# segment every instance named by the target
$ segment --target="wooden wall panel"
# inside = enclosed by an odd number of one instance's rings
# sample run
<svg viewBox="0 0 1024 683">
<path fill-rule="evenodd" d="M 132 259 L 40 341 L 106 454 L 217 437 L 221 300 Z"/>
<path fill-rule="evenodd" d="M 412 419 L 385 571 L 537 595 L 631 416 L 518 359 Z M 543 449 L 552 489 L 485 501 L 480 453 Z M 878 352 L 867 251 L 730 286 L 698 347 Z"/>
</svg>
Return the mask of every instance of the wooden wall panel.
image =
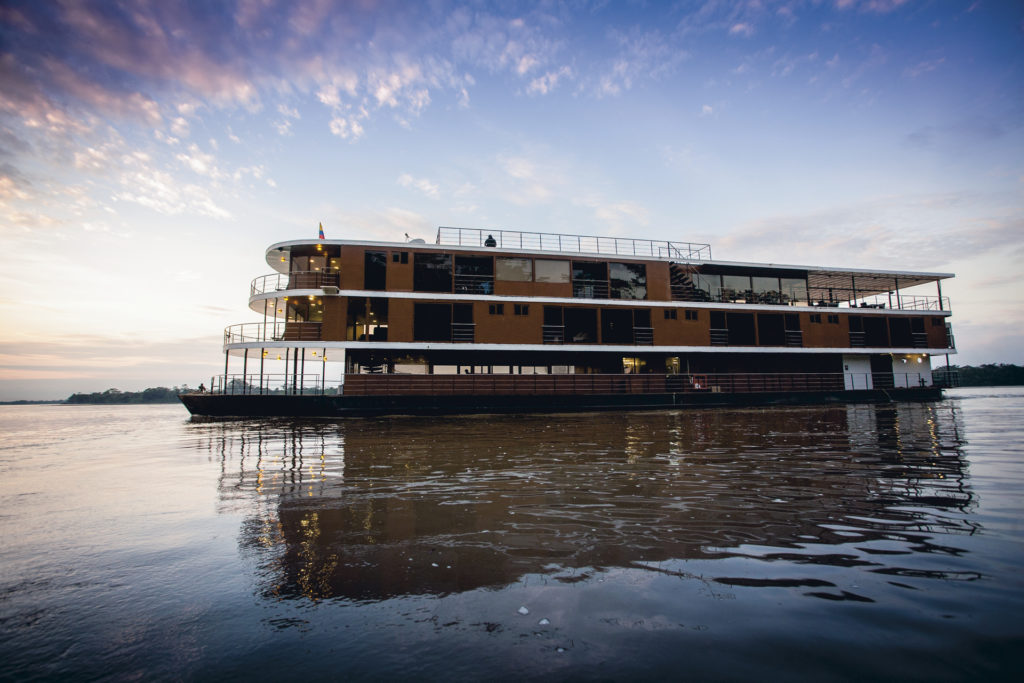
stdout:
<svg viewBox="0 0 1024 683">
<path fill-rule="evenodd" d="M 413 255 L 411 251 L 407 250 L 392 250 L 388 252 L 386 276 L 386 287 L 388 291 L 412 291 L 413 287 Z M 401 263 L 401 253 L 407 254 L 406 263 Z M 393 255 L 399 255 L 399 261 L 395 263 Z"/>
<path fill-rule="evenodd" d="M 321 338 L 325 341 L 345 341 L 345 333 L 348 297 L 324 296 L 323 301 L 324 306 Z"/>
<path fill-rule="evenodd" d="M 528 303 L 528 315 L 515 315 L 515 304 L 511 302 L 498 303 L 486 302 L 475 302 L 473 311 L 477 343 L 524 344 L 541 344 L 542 338 L 543 305 L 539 303 Z M 489 310 L 492 305 L 502 305 L 504 313 L 491 315 Z"/>
<path fill-rule="evenodd" d="M 671 301 L 669 262 L 648 262 L 646 267 L 648 284 L 647 300 L 652 301 Z"/>
<path fill-rule="evenodd" d="M 340 289 L 360 290 L 364 288 L 364 254 L 367 249 L 363 247 L 347 246 L 342 248 L 340 259 Z"/>
<path fill-rule="evenodd" d="M 388 309 L 388 342 L 413 342 L 413 301 L 408 299 L 390 298 Z"/>
</svg>

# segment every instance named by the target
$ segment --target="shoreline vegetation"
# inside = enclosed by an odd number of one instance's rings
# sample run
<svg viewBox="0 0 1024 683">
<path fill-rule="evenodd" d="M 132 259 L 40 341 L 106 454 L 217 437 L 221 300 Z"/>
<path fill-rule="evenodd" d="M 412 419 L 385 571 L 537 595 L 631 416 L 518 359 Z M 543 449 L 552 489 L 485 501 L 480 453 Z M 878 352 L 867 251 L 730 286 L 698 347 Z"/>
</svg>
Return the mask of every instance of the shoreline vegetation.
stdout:
<svg viewBox="0 0 1024 683">
<path fill-rule="evenodd" d="M 85 393 L 75 393 L 63 400 L 26 400 L 0 401 L 0 405 L 34 405 L 55 404 L 59 405 L 90 404 L 153 404 L 178 402 L 178 394 L 197 391 L 186 384 L 181 386 L 148 388 L 139 392 L 124 391 L 114 388 L 101 392 Z M 949 366 L 959 372 L 960 387 L 1008 386 L 1024 386 L 1024 366 L 1001 364 L 983 364 L 979 366 Z M 937 375 L 942 374 L 945 369 L 943 365 L 932 370 Z"/>
</svg>

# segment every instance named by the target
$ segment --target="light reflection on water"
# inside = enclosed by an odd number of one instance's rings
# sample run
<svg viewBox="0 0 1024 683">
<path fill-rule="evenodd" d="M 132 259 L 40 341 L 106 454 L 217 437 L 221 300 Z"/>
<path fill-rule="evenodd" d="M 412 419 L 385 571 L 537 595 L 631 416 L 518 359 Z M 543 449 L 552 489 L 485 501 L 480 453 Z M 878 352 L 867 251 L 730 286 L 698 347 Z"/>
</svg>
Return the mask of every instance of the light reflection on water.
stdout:
<svg viewBox="0 0 1024 683">
<path fill-rule="evenodd" d="M 612 566 L 670 572 L 658 564 L 734 557 L 785 559 L 794 576 L 711 577 L 726 585 L 814 585 L 808 596 L 828 599 L 870 601 L 874 598 L 799 574 L 807 563 L 859 568 L 912 581 L 922 579 L 973 580 L 979 573 L 934 570 L 925 555 L 959 553 L 944 537 L 974 534 L 978 525 L 968 517 L 974 503 L 954 408 L 930 405 L 834 407 L 777 411 L 747 410 L 545 416 L 491 416 L 442 421 L 419 418 L 282 425 L 227 425 L 211 434 L 207 448 L 222 459 L 221 500 L 248 510 L 241 542 L 256 553 L 269 550 L 260 572 L 267 596 L 378 600 L 413 594 L 443 594 L 511 584 L 530 574 L 561 575 L 585 568 L 592 575 Z"/>
<path fill-rule="evenodd" d="M 960 391 L 941 403 L 598 414 L 356 419 L 339 422 L 263 421 L 193 424 L 172 408 L 93 411 L 88 432 L 69 421 L 78 413 L 19 412 L 45 419 L 36 430 L 0 411 L 0 473 L 4 478 L 0 561 L 0 658 L 13 664 L 11 676 L 164 677 L 320 676 L 457 678 L 653 678 L 744 679 L 768 675 L 807 680 L 859 678 L 938 680 L 1011 677 L 1021 667 L 1024 549 L 1023 390 Z"/>
</svg>

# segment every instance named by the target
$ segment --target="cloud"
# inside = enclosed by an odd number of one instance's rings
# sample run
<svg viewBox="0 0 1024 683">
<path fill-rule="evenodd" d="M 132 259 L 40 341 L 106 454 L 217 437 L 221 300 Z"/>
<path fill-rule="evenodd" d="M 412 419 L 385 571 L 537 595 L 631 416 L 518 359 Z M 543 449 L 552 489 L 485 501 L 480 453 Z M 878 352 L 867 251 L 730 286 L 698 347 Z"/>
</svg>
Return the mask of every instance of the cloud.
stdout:
<svg viewBox="0 0 1024 683">
<path fill-rule="evenodd" d="M 733 25 L 729 28 L 728 34 L 745 37 L 751 37 L 754 33 L 754 27 L 748 23 L 741 22 Z"/>
<path fill-rule="evenodd" d="M 923 61 L 904 69 L 904 75 L 913 78 L 929 72 L 934 71 L 940 67 L 945 61 L 945 57 L 936 59 Z"/>
<path fill-rule="evenodd" d="M 783 215 L 766 218 L 743 225 L 717 241 L 716 253 L 720 258 L 724 250 L 732 250 L 728 260 L 788 263 L 793 253 L 800 253 L 804 259 L 813 259 L 817 265 L 850 265 L 835 261 L 845 254 L 856 253 L 863 267 L 933 269 L 947 268 L 952 261 L 980 257 L 1002 252 L 1024 254 L 1024 218 L 1012 204 L 1003 210 L 993 210 L 990 198 L 960 193 L 885 196 L 798 215 Z"/>
<path fill-rule="evenodd" d="M 882 14 L 890 13 L 908 2 L 908 0 L 836 0 L 835 4 L 836 8 L 840 10 L 857 9 L 863 12 Z"/>
<path fill-rule="evenodd" d="M 439 186 L 428 179 L 424 178 L 415 178 L 407 173 L 399 176 L 398 183 L 402 186 L 408 188 L 415 188 L 428 197 L 436 199 L 439 197 Z"/>
<path fill-rule="evenodd" d="M 573 73 L 570 67 L 566 66 L 562 66 L 559 70 L 547 72 L 543 75 L 532 80 L 527 88 L 527 93 L 533 95 L 545 95 L 554 90 L 560 80 L 571 78 Z"/>
<path fill-rule="evenodd" d="M 636 82 L 643 80 L 658 80 L 674 72 L 682 62 L 689 58 L 689 52 L 673 43 L 658 30 L 645 32 L 634 31 L 626 32 L 613 31 L 609 37 L 618 46 L 609 68 L 606 66 L 603 73 L 599 75 L 592 90 L 599 97 L 607 97 L 616 96 L 631 89 Z"/>
</svg>

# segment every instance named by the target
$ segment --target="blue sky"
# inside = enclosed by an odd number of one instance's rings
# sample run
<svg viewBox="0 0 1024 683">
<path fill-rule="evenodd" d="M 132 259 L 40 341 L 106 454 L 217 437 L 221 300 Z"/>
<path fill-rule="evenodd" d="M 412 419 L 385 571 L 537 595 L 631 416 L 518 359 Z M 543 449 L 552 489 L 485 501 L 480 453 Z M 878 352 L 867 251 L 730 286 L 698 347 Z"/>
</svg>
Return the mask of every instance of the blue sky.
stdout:
<svg viewBox="0 0 1024 683">
<path fill-rule="evenodd" d="M 64 397 L 72 392 L 200 382 L 221 369 L 220 332 L 226 324 L 254 320 L 246 305 L 249 280 L 267 271 L 262 252 L 275 241 L 315 236 L 319 221 L 330 238 L 432 238 L 437 225 L 626 236 L 711 243 L 717 259 L 951 272 L 957 275 L 942 291 L 951 297 L 960 363 L 1024 362 L 1024 298 L 1016 287 L 1024 272 L 1024 5 L 1016 1 L 796 0 L 733 2 L 353 2 L 246 0 L 235 2 L 6 2 L 0 9 L 0 232 L 9 257 L 0 277 L 0 399 Z"/>
</svg>

